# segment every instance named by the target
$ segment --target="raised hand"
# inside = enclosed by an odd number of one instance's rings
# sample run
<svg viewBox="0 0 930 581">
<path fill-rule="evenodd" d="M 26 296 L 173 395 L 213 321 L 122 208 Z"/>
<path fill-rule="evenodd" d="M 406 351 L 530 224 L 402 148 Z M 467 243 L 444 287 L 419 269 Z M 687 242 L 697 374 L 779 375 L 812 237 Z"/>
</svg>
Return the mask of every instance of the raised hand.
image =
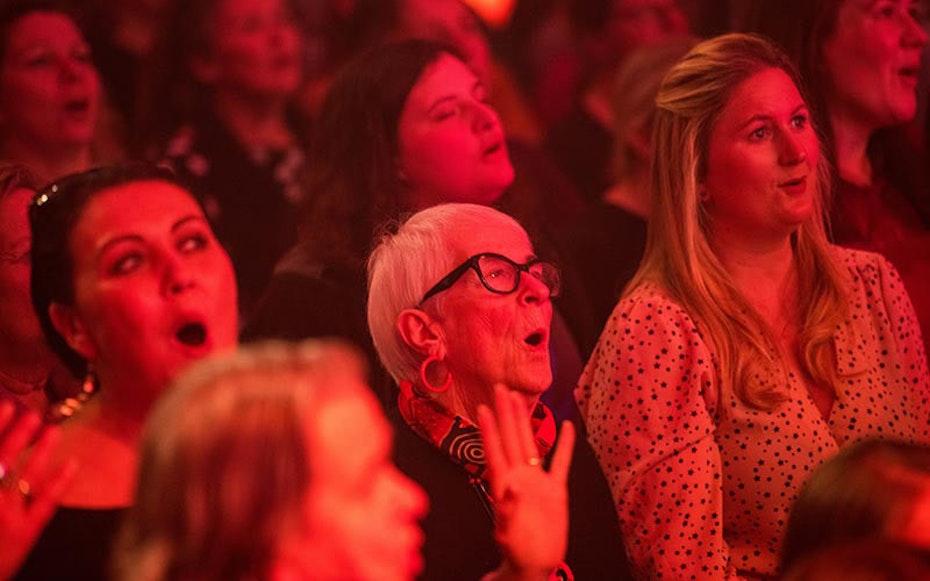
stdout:
<svg viewBox="0 0 930 581">
<path fill-rule="evenodd" d="M 567 545 L 568 521 L 567 480 L 575 438 L 574 426 L 569 422 L 565 422 L 548 471 L 544 469 L 530 424 L 530 413 L 525 399 L 500 384 L 495 389 L 496 416 L 485 405 L 478 408 L 479 425 L 483 439 L 496 518 L 496 538 L 505 559 L 502 568 L 492 574 L 492 578 L 547 579 L 564 558 Z"/>
<path fill-rule="evenodd" d="M 16 572 L 44 527 L 54 512 L 57 501 L 76 472 L 76 465 L 72 460 L 63 464 L 50 465 L 50 460 L 60 436 L 58 427 L 50 427 L 43 430 L 31 451 L 26 449 L 43 426 L 37 414 L 26 414 L 14 422 L 15 408 L 7 401 L 0 405 L 0 434 L 5 434 L 0 440 L 0 579 L 8 579 Z"/>
</svg>

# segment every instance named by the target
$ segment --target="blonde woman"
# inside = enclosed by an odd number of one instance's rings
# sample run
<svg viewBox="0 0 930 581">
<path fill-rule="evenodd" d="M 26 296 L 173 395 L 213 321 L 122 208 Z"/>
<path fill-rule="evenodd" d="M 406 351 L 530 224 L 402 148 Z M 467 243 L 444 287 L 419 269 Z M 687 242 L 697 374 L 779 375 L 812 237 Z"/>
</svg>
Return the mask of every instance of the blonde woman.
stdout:
<svg viewBox="0 0 930 581">
<path fill-rule="evenodd" d="M 829 246 L 823 226 L 824 196 L 829 177 L 794 67 L 783 53 L 766 40 L 750 35 L 727 35 L 701 43 L 669 72 L 658 94 L 654 136 L 653 205 L 644 261 L 613 313 L 575 392 L 593 445 L 612 490 L 628 552 L 640 576 L 714 579 L 774 576 L 787 512 L 808 474 L 843 445 L 870 436 L 930 443 L 930 379 L 913 308 L 894 268 L 880 255 Z"/>
<path fill-rule="evenodd" d="M 154 411 L 147 425 L 142 445 L 137 502 L 125 524 L 117 554 L 118 578 L 138 580 L 175 579 L 199 580 L 290 579 L 412 579 L 421 567 L 422 533 L 417 522 L 427 508 L 426 495 L 391 464 L 391 430 L 366 382 L 363 358 L 344 343 L 317 340 L 300 344 L 268 343 L 241 349 L 237 354 L 204 363 L 183 376 Z"/>
</svg>

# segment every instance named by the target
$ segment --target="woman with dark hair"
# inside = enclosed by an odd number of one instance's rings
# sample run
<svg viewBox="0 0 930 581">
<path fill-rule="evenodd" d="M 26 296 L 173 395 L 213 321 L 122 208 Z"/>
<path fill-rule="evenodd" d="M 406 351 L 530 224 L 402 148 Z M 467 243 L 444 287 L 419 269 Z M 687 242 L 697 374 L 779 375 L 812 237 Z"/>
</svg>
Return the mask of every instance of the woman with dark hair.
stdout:
<svg viewBox="0 0 930 581">
<path fill-rule="evenodd" d="M 826 138 L 826 152 L 835 166 L 833 199 L 830 216 L 833 238 L 837 244 L 881 252 L 897 266 L 914 302 L 926 346 L 930 344 L 930 261 L 925 259 L 930 249 L 930 174 L 927 165 L 930 153 L 909 125 L 917 113 L 917 86 L 927 34 L 919 19 L 920 1 L 868 2 L 861 0 L 759 0 L 754 20 L 747 27 L 780 42 L 799 68 L 811 91 L 811 108 Z"/>
<path fill-rule="evenodd" d="M 300 242 L 279 264 L 274 278 L 253 317 L 247 323 L 243 336 L 245 340 L 264 337 L 295 338 L 335 335 L 348 338 L 367 350 L 374 369 L 379 369 L 365 322 L 365 283 L 364 264 L 378 227 L 386 221 L 443 202 L 468 202 L 501 207 L 522 218 L 522 201 L 508 195 L 515 176 L 504 132 L 495 110 L 487 102 L 485 85 L 451 47 L 429 41 L 411 40 L 377 47 L 348 67 L 329 93 L 317 125 L 307 187 L 312 194 L 305 209 Z M 553 346 L 556 375 L 550 395 L 559 399 L 557 413 L 562 417 L 575 417 L 571 392 L 582 366 L 578 348 L 564 319 L 557 313 L 554 322 Z M 376 379 L 372 384 L 381 389 L 383 381 Z"/>
<path fill-rule="evenodd" d="M 89 48 L 74 19 L 58 3 L 42 1 L 34 2 L 13 2 L 0 11 L 0 158 L 25 163 L 44 179 L 54 179 L 60 176 L 89 168 L 95 157 L 92 146 L 97 127 L 101 95 L 100 79 L 92 61 Z"/>
<path fill-rule="evenodd" d="M 786 571 L 808 556 L 833 546 L 857 541 L 887 539 L 912 545 L 930 554 L 930 447 L 895 441 L 865 440 L 849 446 L 812 473 L 791 510 L 782 551 L 782 566 Z"/>
<path fill-rule="evenodd" d="M 893 438 L 930 445 L 930 376 L 912 305 L 894 268 L 881 255 L 829 245 L 823 218 L 829 190 L 829 168 L 803 98 L 800 77 L 789 58 L 774 43 L 754 35 L 728 34 L 698 44 L 667 73 L 659 90 L 653 136 L 652 205 L 644 260 L 612 314 L 575 392 L 590 438 L 612 490 L 629 554 L 641 576 L 714 579 L 776 576 L 779 550 L 790 507 L 809 473 L 843 447 L 865 437 Z"/>
<path fill-rule="evenodd" d="M 249 312 L 269 281 L 276 261 L 295 242 L 296 226 L 293 216 L 303 193 L 298 180 L 304 163 L 305 133 L 290 111 L 302 81 L 301 39 L 291 0 L 173 0 L 166 10 L 166 24 L 152 54 L 139 122 L 154 157 L 171 166 L 201 199 L 235 265 L 243 313 Z"/>
<path fill-rule="evenodd" d="M 29 210 L 32 239 L 32 302 L 48 343 L 75 374 L 84 378 L 84 392 L 95 394 L 62 425 L 61 457 L 77 460 L 80 467 L 57 512 L 18 575 L 22 579 L 104 578 L 111 540 L 124 509 L 131 505 L 141 429 L 150 409 L 169 381 L 194 361 L 214 352 L 235 348 L 237 325 L 235 282 L 230 260 L 215 238 L 200 205 L 169 171 L 144 164 L 103 168 L 68 176 L 39 191 Z"/>
</svg>

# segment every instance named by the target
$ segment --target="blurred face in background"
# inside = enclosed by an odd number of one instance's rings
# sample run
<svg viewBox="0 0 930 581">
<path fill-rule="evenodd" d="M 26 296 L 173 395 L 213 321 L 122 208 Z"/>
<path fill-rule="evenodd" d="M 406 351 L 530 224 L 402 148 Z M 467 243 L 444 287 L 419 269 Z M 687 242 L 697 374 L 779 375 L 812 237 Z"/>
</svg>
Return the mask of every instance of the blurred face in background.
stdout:
<svg viewBox="0 0 930 581">
<path fill-rule="evenodd" d="M 916 92 L 923 48 L 927 41 L 927 35 L 916 18 L 919 4 L 916 0 L 844 0 L 840 5 L 832 35 L 823 44 L 824 72 L 829 77 L 828 102 L 830 113 L 833 117 L 857 123 L 870 130 L 906 122 L 914 118 L 917 108 Z"/>
<path fill-rule="evenodd" d="M 301 82 L 301 41 L 295 17 L 285 0 L 218 0 L 209 33 L 212 37 L 210 53 L 193 58 L 192 68 L 199 80 L 219 90 L 260 97 L 287 98 L 294 94 Z"/>
<path fill-rule="evenodd" d="M 930 478 L 923 477 L 923 488 L 913 504 L 908 510 L 904 511 L 903 522 L 898 531 L 891 531 L 894 537 L 908 544 L 930 552 Z"/>
<path fill-rule="evenodd" d="M 362 384 L 325 403 L 315 414 L 314 422 L 307 422 L 306 441 L 312 476 L 304 507 L 308 535 L 302 541 L 310 545 L 310 550 L 301 550 L 300 540 L 296 545 L 295 556 L 299 563 L 302 555 L 313 555 L 313 562 L 305 563 L 309 579 L 319 575 L 321 570 L 336 571 L 345 579 L 402 581 L 415 578 L 422 568 L 421 550 L 423 534 L 418 522 L 427 512 L 428 500 L 423 490 L 399 471 L 391 461 L 392 437 L 391 430 L 369 388 Z"/>
<path fill-rule="evenodd" d="M 688 34 L 690 30 L 690 24 L 687 15 L 676 0 L 615 0 L 607 27 L 607 32 L 610 39 L 614 56 L 618 61 L 634 49 L 657 44 Z"/>
<path fill-rule="evenodd" d="M 418 38 L 441 42 L 453 47 L 462 55 L 466 63 L 485 84 L 489 83 L 491 56 L 490 47 L 479 22 L 474 13 L 460 0 L 402 0 L 400 3 L 399 34 L 406 38 Z"/>
<path fill-rule="evenodd" d="M 89 47 L 74 22 L 66 15 L 58 12 L 36 11 L 27 14 L 14 22 L 9 29 L 0 70 L 0 140 L 8 150 L 20 146 L 55 151 L 63 147 L 88 146 L 95 130 L 101 91 L 100 79 L 91 59 Z"/>
<path fill-rule="evenodd" d="M 398 122 L 398 170 L 402 181 L 407 187 L 414 206 L 420 208 L 443 202 L 468 202 L 487 205 L 496 201 L 513 181 L 514 171 L 509 159 L 502 127 L 496 112 L 488 103 L 485 86 L 466 64 L 445 52 L 434 62 L 427 66 L 408 96 Z"/>
</svg>

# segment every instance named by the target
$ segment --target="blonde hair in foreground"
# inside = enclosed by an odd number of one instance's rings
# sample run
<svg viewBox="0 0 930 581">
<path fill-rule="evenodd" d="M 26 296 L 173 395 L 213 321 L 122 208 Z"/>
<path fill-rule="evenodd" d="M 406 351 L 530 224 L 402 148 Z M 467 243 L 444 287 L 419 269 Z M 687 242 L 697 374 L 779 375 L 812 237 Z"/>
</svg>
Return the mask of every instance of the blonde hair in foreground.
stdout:
<svg viewBox="0 0 930 581">
<path fill-rule="evenodd" d="M 709 135 L 736 86 L 755 74 L 774 67 L 786 72 L 804 95 L 798 73 L 788 58 L 771 42 L 755 35 L 728 34 L 700 43 L 666 75 L 659 92 L 653 138 L 654 160 L 652 175 L 653 205 L 644 260 L 625 294 L 646 283 L 658 284 L 690 313 L 704 337 L 712 345 L 719 365 L 722 393 L 733 393 L 745 406 L 769 411 L 788 398 L 782 386 L 787 382 L 772 377 L 778 367 L 768 354 L 777 341 L 765 323 L 737 288 L 708 243 L 709 219 L 699 201 L 699 188 L 705 177 Z M 831 256 L 823 219 L 830 181 L 828 163 L 823 155 L 818 164 L 813 215 L 791 236 L 798 274 L 800 313 L 799 362 L 816 382 L 835 390 L 838 380 L 832 352 L 832 336 L 844 317 L 846 308 L 837 267 Z"/>
<path fill-rule="evenodd" d="M 233 356 L 200 362 L 183 374 L 150 416 L 143 441 L 136 502 L 117 541 L 115 569 L 117 579 L 152 581 L 168 579 L 266 579 L 282 540 L 300 527 L 304 499 L 311 482 L 311 469 L 307 461 L 305 427 L 330 398 L 341 397 L 365 380 L 364 363 L 355 350 L 347 345 L 331 340 L 313 340 L 298 344 L 268 343 L 243 348 Z"/>
</svg>

